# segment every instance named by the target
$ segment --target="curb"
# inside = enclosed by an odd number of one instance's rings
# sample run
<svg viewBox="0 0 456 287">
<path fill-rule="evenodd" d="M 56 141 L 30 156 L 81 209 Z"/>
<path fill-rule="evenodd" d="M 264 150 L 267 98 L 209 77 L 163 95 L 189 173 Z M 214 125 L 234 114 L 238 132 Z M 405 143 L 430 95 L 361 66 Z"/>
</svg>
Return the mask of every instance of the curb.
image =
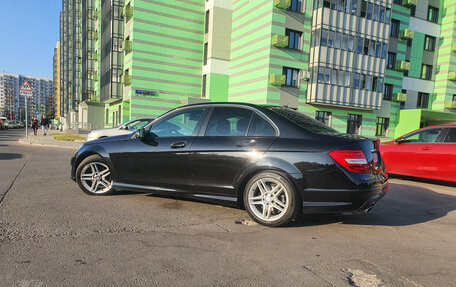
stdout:
<svg viewBox="0 0 456 287">
<path fill-rule="evenodd" d="M 19 144 L 26 145 L 34 146 L 47 147 L 61 148 L 66 149 L 77 150 L 77 147 L 64 146 L 48 144 L 45 144 L 31 143 L 21 139 L 19 139 L 18 142 Z"/>
</svg>

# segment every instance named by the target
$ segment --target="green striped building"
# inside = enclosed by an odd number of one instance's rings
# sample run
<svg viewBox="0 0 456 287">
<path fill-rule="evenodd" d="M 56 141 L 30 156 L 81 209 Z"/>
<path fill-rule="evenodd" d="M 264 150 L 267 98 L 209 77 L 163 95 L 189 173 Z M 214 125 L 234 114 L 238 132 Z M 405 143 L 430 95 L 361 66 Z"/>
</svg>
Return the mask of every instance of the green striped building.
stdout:
<svg viewBox="0 0 456 287">
<path fill-rule="evenodd" d="M 288 106 L 317 119 L 342 132 L 391 138 L 420 127 L 434 124 L 456 122 L 456 26 L 455 1 L 447 0 L 368 0 L 174 0 L 170 1 L 156 0 L 88 0 L 82 7 L 82 77 L 81 102 L 74 101 L 73 110 L 78 116 L 80 126 L 110 127 L 138 117 L 155 117 L 171 109 L 184 104 L 209 101 L 216 102 L 225 101 Z M 72 93 L 64 101 L 71 102 Z"/>
</svg>

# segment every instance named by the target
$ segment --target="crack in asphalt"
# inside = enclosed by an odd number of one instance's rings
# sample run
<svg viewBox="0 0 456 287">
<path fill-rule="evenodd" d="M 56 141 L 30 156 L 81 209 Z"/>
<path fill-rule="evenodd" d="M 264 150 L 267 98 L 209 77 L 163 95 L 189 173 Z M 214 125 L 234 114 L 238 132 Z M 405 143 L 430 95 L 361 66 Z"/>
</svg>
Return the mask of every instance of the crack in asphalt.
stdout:
<svg viewBox="0 0 456 287">
<path fill-rule="evenodd" d="M 28 154 L 28 156 L 26 160 L 21 168 L 17 174 L 14 178 L 12 182 L 5 192 L 4 193 L 0 195 L 0 205 L 1 205 L 8 192 L 11 190 L 19 175 L 20 175 L 27 164 L 31 156 L 31 154 Z"/>
</svg>

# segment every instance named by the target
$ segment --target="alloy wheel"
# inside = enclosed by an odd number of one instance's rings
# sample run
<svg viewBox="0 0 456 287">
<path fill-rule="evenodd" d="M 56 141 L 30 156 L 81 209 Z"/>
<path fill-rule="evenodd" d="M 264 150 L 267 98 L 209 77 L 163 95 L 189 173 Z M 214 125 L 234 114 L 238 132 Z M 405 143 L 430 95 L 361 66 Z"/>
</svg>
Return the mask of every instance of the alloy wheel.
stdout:
<svg viewBox="0 0 456 287">
<path fill-rule="evenodd" d="M 252 184 L 248 192 L 248 203 L 251 210 L 255 216 L 264 221 L 270 222 L 275 221 L 283 217 L 289 207 L 289 197 L 285 186 L 276 179 L 267 177 L 269 178 L 261 178 Z"/>
<path fill-rule="evenodd" d="M 112 182 L 111 173 L 108 166 L 106 164 L 99 162 L 92 162 L 84 166 L 80 174 L 80 180 L 85 189 L 90 192 L 96 194 L 102 194 L 108 192 L 112 186 Z"/>
</svg>

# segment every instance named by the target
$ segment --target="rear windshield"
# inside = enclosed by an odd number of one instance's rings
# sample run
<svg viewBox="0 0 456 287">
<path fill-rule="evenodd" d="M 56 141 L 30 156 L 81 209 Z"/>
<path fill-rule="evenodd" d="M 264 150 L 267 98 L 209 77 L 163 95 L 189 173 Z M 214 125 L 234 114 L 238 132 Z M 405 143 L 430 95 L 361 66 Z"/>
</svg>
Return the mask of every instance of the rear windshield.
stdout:
<svg viewBox="0 0 456 287">
<path fill-rule="evenodd" d="M 290 108 L 274 106 L 269 106 L 268 109 L 285 118 L 296 124 L 301 127 L 311 132 L 318 133 L 338 133 L 337 131 L 310 117 L 296 111 Z"/>
</svg>

